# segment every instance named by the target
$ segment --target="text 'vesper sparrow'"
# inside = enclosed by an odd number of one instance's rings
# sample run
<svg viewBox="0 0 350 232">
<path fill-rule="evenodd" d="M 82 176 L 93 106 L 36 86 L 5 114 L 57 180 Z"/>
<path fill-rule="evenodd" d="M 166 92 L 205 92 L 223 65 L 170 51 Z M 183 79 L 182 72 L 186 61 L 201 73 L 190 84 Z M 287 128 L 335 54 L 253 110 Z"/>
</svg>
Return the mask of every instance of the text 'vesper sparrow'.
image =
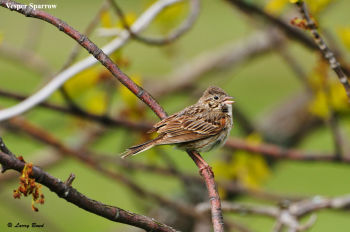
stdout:
<svg viewBox="0 0 350 232">
<path fill-rule="evenodd" d="M 156 132 L 160 135 L 154 139 L 141 144 L 129 148 L 122 154 L 122 158 L 142 152 L 151 148 L 156 145 L 162 145 L 171 144 L 175 145 L 181 149 L 201 152 L 204 151 L 208 151 L 225 143 L 226 140 L 232 127 L 232 102 L 233 104 L 232 97 L 228 96 L 220 87 L 209 87 L 203 94 L 196 104 L 190 106 L 181 111 L 170 116 L 155 124 L 150 132 Z"/>
</svg>

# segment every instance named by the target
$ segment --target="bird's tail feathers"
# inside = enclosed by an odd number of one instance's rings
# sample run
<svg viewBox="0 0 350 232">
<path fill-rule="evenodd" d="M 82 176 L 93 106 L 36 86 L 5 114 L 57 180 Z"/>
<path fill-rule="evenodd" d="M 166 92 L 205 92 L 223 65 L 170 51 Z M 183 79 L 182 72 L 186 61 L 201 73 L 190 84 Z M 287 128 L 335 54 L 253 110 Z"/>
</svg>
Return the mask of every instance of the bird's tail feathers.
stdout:
<svg viewBox="0 0 350 232">
<path fill-rule="evenodd" d="M 128 148 L 125 152 L 120 155 L 122 155 L 121 158 L 123 159 L 129 156 L 132 156 L 147 150 L 151 148 L 156 145 L 157 145 L 156 141 L 160 138 L 158 136 L 158 138 L 148 141 L 142 144 L 138 145 Z"/>
</svg>

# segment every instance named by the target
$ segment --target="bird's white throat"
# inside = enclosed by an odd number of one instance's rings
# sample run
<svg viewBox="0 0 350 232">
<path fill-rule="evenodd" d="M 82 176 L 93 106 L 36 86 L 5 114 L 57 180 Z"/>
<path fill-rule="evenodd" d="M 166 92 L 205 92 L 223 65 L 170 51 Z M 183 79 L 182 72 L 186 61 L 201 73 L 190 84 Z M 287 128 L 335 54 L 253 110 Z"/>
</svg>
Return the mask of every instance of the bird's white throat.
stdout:
<svg viewBox="0 0 350 232">
<path fill-rule="evenodd" d="M 232 123 L 232 104 L 226 104 L 228 111 L 229 117 L 230 115 L 231 125 Z"/>
</svg>

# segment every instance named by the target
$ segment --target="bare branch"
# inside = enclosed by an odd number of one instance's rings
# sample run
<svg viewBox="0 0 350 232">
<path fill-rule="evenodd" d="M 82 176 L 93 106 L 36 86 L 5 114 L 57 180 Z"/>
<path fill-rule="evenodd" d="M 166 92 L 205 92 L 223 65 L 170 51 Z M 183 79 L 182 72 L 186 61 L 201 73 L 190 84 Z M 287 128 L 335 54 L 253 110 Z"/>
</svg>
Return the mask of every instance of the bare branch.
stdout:
<svg viewBox="0 0 350 232">
<path fill-rule="evenodd" d="M 329 62 L 330 66 L 336 74 L 343 86 L 345 90 L 350 102 L 350 84 L 348 80 L 348 78 L 343 70 L 343 69 L 335 57 L 334 54 L 329 48 L 317 30 L 317 27 L 315 23 L 311 18 L 309 14 L 309 12 L 304 1 L 300 0 L 296 2 L 296 4 L 307 23 L 307 28 L 310 30 L 314 40 L 325 59 Z"/>
<path fill-rule="evenodd" d="M 25 48 L 17 48 L 3 42 L 0 45 L 0 55 L 7 59 L 8 60 L 12 60 L 16 62 L 20 62 L 23 66 L 28 68 L 45 77 L 46 77 L 52 74 L 52 69 L 46 61 L 41 57 L 32 51 L 28 50 Z"/>
<path fill-rule="evenodd" d="M 281 231 L 284 225 L 289 228 L 289 231 L 303 231 L 308 229 L 315 223 L 316 219 L 316 215 L 313 214 L 306 223 L 300 224 L 299 220 L 304 216 L 319 210 L 326 209 L 347 209 L 350 205 L 350 195 L 341 196 L 332 198 L 326 198 L 317 196 L 292 203 L 286 204 L 279 207 L 266 205 L 251 204 L 234 202 L 222 202 L 222 210 L 225 212 L 237 213 L 242 214 L 251 214 L 264 216 L 274 218 L 276 219 L 276 223 L 273 231 Z M 202 203 L 196 206 L 196 210 L 201 213 L 209 211 L 210 207 L 208 203 Z"/>
<path fill-rule="evenodd" d="M 103 217 L 112 221 L 123 223 L 142 228 L 148 231 L 171 232 L 175 232 L 176 230 L 166 225 L 145 216 L 136 214 L 122 209 L 117 207 L 106 205 L 100 202 L 90 199 L 72 187 L 64 183 L 58 179 L 45 172 L 38 167 L 33 166 L 32 176 L 37 182 L 42 184 L 49 188 L 51 191 L 56 193 L 58 197 L 62 198 L 75 205 L 85 210 L 95 214 Z M 0 152 L 0 163 L 5 166 L 16 171 L 20 172 L 23 170 L 25 163 L 1 151 Z"/>
<path fill-rule="evenodd" d="M 62 161 L 63 161 L 63 157 L 56 154 L 56 153 L 53 149 L 49 148 L 50 149 L 45 149 L 40 152 L 39 151 L 40 155 L 34 156 L 36 157 L 31 158 L 32 163 L 34 163 L 39 167 L 44 169 L 58 164 Z M 6 172 L 2 175 L 0 175 L 0 183 L 10 181 L 18 177 L 18 174 L 14 172 Z M 1 188 L 2 191 L 5 188 Z"/>
<path fill-rule="evenodd" d="M 303 45 L 313 50 L 317 50 L 319 49 L 317 44 L 312 41 L 309 37 L 300 30 L 294 27 L 293 27 L 288 23 L 284 21 L 280 18 L 272 15 L 266 12 L 262 9 L 259 7 L 248 1 L 242 0 L 224 0 L 235 6 L 239 10 L 249 15 L 253 15 L 258 16 L 275 25 L 282 31 L 290 38 L 295 40 L 299 42 Z M 348 76 L 350 74 L 350 70 L 345 67 L 347 66 L 343 65 L 342 64 L 342 68 Z"/>
<path fill-rule="evenodd" d="M 132 190 L 134 193 L 139 195 L 139 196 L 148 198 L 156 202 L 164 205 L 174 209 L 183 214 L 190 217 L 199 217 L 190 207 L 182 203 L 171 200 L 151 191 L 146 190 L 139 185 L 132 179 L 120 173 L 117 173 L 103 167 L 96 159 L 93 154 L 88 155 L 80 150 L 72 149 L 61 142 L 53 135 L 46 131 L 34 125 L 23 119 L 17 117 L 10 120 L 8 124 L 16 129 L 26 133 L 38 141 L 56 149 L 61 154 L 65 156 L 70 156 L 77 159 L 94 170 L 99 172 L 104 175 L 112 179 L 121 183 Z"/>
<path fill-rule="evenodd" d="M 253 204 L 243 204 L 236 202 L 235 203 L 223 201 L 222 204 L 222 210 L 226 212 L 229 212 L 243 214 L 250 214 L 266 216 L 275 218 L 278 217 L 279 211 L 280 210 L 276 207 L 270 206 L 261 206 Z M 196 210 L 201 213 L 206 212 L 210 209 L 208 203 L 202 203 L 196 206 Z"/>
<path fill-rule="evenodd" d="M 293 204 L 289 207 L 290 212 L 293 214 L 299 216 L 297 217 L 303 216 L 312 212 L 320 210 L 329 208 L 330 209 L 347 209 L 350 205 L 350 195 L 346 195 L 337 197 L 331 198 L 329 198 L 318 196 L 300 201 Z"/>
<path fill-rule="evenodd" d="M 266 12 L 261 8 L 255 5 L 251 2 L 246 1 L 242 0 L 225 0 L 234 6 L 239 10 L 248 15 L 253 15 L 258 16 L 271 23 L 275 25 L 286 34 L 288 35 L 288 37 L 298 41 L 309 48 L 313 49 L 317 49 L 317 45 L 300 30 L 291 26 L 286 22 L 281 19 L 270 14 Z"/>
<path fill-rule="evenodd" d="M 123 118 L 119 117 L 110 117 L 103 115 L 99 115 L 88 112 L 81 109 L 71 108 L 66 107 L 51 103 L 47 102 L 42 102 L 37 106 L 67 114 L 80 117 L 84 119 L 99 123 L 106 126 L 114 126 L 123 127 L 134 130 L 145 132 L 151 129 L 152 125 L 146 122 L 141 123 L 133 122 Z M 17 93 L 13 93 L 9 91 L 3 90 L 0 89 L 0 96 L 18 100 L 23 100 L 28 97 Z"/>
<path fill-rule="evenodd" d="M 156 97 L 171 93 L 191 87 L 195 82 L 204 77 L 206 73 L 227 68 L 232 68 L 251 59 L 268 52 L 277 47 L 277 45 L 283 42 L 283 39 L 277 30 L 269 29 L 265 31 L 259 31 L 254 33 L 247 38 L 245 38 L 237 42 L 230 43 L 212 51 L 208 51 L 201 54 L 189 61 L 186 61 L 185 64 L 179 67 L 171 73 L 164 76 L 156 83 L 146 84 L 145 87 Z"/>
<path fill-rule="evenodd" d="M 271 144 L 262 144 L 258 145 L 254 144 L 250 144 L 249 142 L 239 139 L 235 139 L 231 138 L 226 142 L 225 147 L 233 149 L 238 149 L 261 154 L 265 156 L 277 159 L 285 159 L 305 161 L 313 162 L 317 161 L 322 162 L 332 162 L 350 163 L 350 156 L 346 156 L 339 158 L 333 154 L 317 153 L 307 153 L 294 149 L 290 149 Z"/>
<path fill-rule="evenodd" d="M 198 152 L 194 151 L 186 151 L 193 160 L 198 167 L 200 171 L 199 171 L 201 175 L 205 180 L 206 185 L 208 190 L 209 198 L 211 206 L 211 213 L 214 230 L 214 232 L 224 232 L 224 223 L 221 208 L 221 204 L 220 197 L 218 193 L 214 178 L 214 175 L 211 168 L 202 158 Z"/>
<path fill-rule="evenodd" d="M 1 137 L 0 138 L 0 151 L 7 154 L 12 157 L 16 157 L 15 156 L 7 147 Z M 9 167 L 3 164 L 2 166 L 1 173 L 4 173 L 7 169 L 8 171 Z"/>
<path fill-rule="evenodd" d="M 190 12 L 187 18 L 181 25 L 166 36 L 161 38 L 154 38 L 142 36 L 134 32 L 129 26 L 125 19 L 125 16 L 123 11 L 119 5 L 117 4 L 115 0 L 108 0 L 114 10 L 119 17 L 122 23 L 124 28 L 127 29 L 131 36 L 135 39 L 141 42 L 151 45 L 158 45 L 156 46 L 170 44 L 179 38 L 185 33 L 192 28 L 198 16 L 200 8 L 200 1 L 198 0 L 189 0 L 190 2 Z M 118 35 L 120 32 L 119 30 Z"/>
</svg>

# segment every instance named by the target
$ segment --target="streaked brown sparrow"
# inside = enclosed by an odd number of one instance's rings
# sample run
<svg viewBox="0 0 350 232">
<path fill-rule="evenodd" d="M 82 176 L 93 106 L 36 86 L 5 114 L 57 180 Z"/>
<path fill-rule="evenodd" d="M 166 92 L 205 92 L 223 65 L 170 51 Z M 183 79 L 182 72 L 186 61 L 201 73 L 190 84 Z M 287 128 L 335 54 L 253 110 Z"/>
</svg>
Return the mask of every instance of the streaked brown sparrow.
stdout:
<svg viewBox="0 0 350 232">
<path fill-rule="evenodd" d="M 122 154 L 122 158 L 137 154 L 153 147 L 153 146 L 170 144 L 175 145 L 181 149 L 200 152 L 204 151 L 208 151 L 225 143 L 232 127 L 232 103 L 234 103 L 231 96 L 227 95 L 220 87 L 209 87 L 203 94 L 196 104 L 190 106 L 181 111 L 170 116 L 155 124 L 149 132 L 156 132 L 160 135 L 154 139 L 141 144 L 129 148 Z"/>
</svg>

